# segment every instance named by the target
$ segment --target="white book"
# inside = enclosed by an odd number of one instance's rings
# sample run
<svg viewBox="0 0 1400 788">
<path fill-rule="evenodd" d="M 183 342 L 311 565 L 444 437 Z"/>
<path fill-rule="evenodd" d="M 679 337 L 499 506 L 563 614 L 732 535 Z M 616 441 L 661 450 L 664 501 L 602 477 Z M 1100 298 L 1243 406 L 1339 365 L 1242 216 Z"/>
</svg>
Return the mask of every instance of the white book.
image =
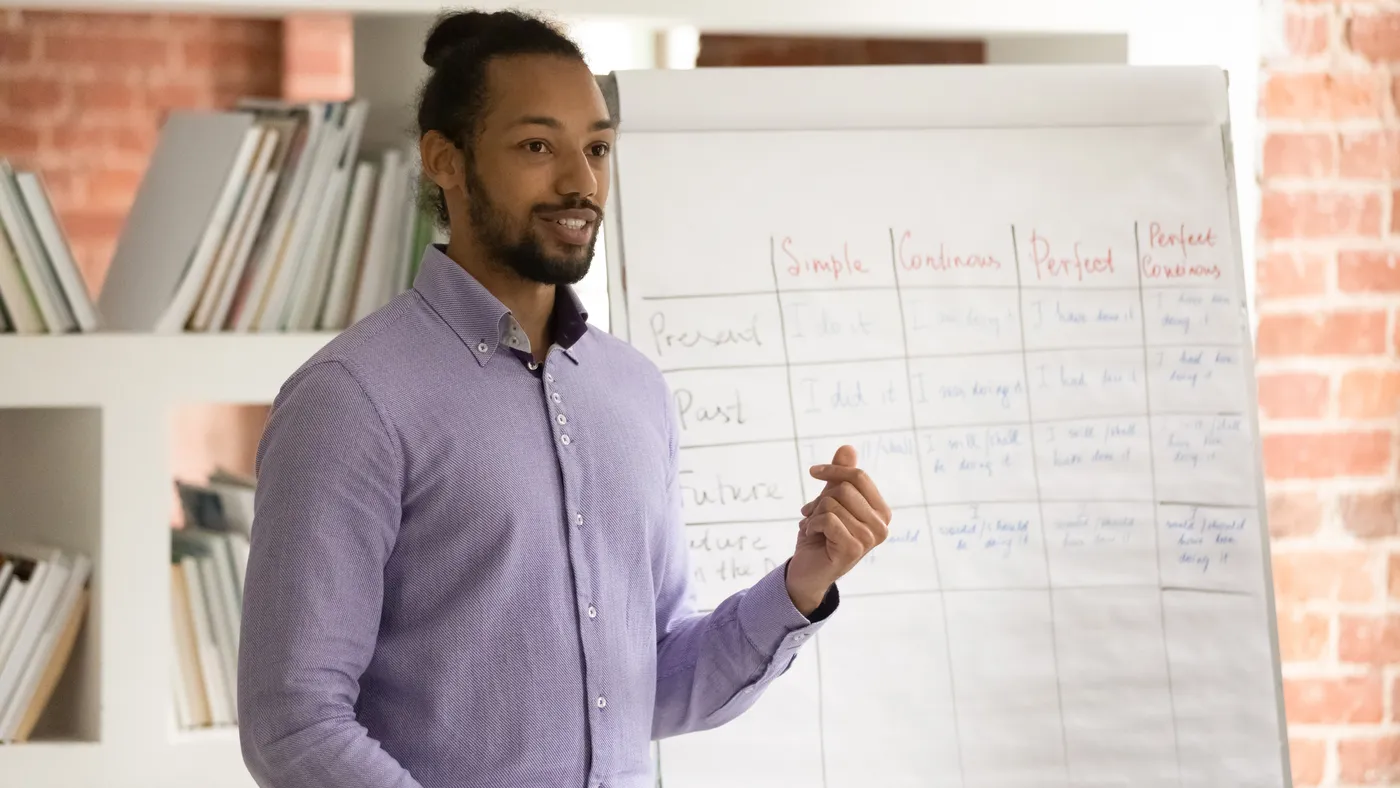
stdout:
<svg viewBox="0 0 1400 788">
<path fill-rule="evenodd" d="M 304 146 L 294 153 L 296 159 L 287 190 L 279 205 L 270 232 L 258 251 L 252 281 L 245 301 L 239 310 L 234 325 L 235 331 L 246 332 L 259 327 L 280 270 L 296 240 L 295 235 L 298 216 L 303 209 L 308 184 L 317 165 L 324 137 L 328 128 L 327 110 L 328 106 L 325 102 L 308 102 L 304 109 L 306 126 Z"/>
<path fill-rule="evenodd" d="M 396 273 L 394 250 L 398 223 L 402 213 L 399 207 L 404 191 L 400 186 L 405 178 L 404 154 L 395 147 L 383 151 L 381 165 L 381 177 L 378 185 L 373 213 L 352 314 L 352 322 L 362 319 L 383 305 Z"/>
<path fill-rule="evenodd" d="M 41 177 L 34 171 L 18 171 L 15 175 L 17 185 L 48 261 L 55 273 L 67 303 L 72 310 L 79 329 L 85 332 L 96 331 L 100 323 L 93 301 L 88 291 L 65 234 L 62 229 Z"/>
<path fill-rule="evenodd" d="M 262 128 L 256 125 L 247 129 L 239 146 L 199 242 L 192 255 L 177 288 L 153 329 L 157 333 L 177 333 L 183 331 L 207 282 L 218 251 L 226 238 L 228 227 L 250 174 L 250 166 L 262 138 Z"/>
<path fill-rule="evenodd" d="M 77 605 L 90 576 L 92 561 L 83 553 L 69 553 L 64 556 L 69 561 L 64 581 L 59 587 L 56 601 L 39 630 L 36 643 L 0 722 L 0 740 L 9 741 L 15 738 L 21 719 L 31 703 L 40 679 L 48 667 L 54 649 Z"/>
<path fill-rule="evenodd" d="M 41 334 L 48 330 L 30 286 L 21 267 L 9 233 L 0 225 L 0 298 L 4 303 L 14 330 L 19 334 Z"/>
<path fill-rule="evenodd" d="M 214 638 L 214 628 L 198 559 L 190 554 L 180 558 L 181 567 L 185 574 L 195 629 L 200 667 L 204 677 L 206 693 L 210 706 L 211 722 L 216 725 L 232 724 L 234 720 L 234 710 L 224 678 L 223 662 Z"/>
<path fill-rule="evenodd" d="M 317 241 L 314 249 L 309 249 L 300 276 L 289 301 L 290 309 L 283 328 L 288 331 L 305 331 L 314 328 L 315 318 L 322 307 L 330 274 L 329 239 L 338 229 L 338 225 L 344 214 L 343 208 L 350 175 L 348 171 L 338 170 L 332 174 L 328 188 L 327 209 L 318 216 Z"/>
<path fill-rule="evenodd" d="M 264 183 L 268 177 L 267 169 L 277 148 L 278 130 L 268 125 L 259 123 L 261 133 L 248 178 L 240 194 L 238 205 L 229 225 L 224 241 L 220 246 L 207 282 L 201 290 L 188 326 L 192 331 L 208 331 L 217 305 L 241 254 L 245 256 L 252 241 L 251 235 L 256 232 L 255 212 L 263 198 Z"/>
<path fill-rule="evenodd" d="M 360 272 L 370 211 L 377 181 L 378 165 L 369 161 L 361 161 L 355 166 L 346 214 L 336 246 L 331 278 L 326 299 L 316 327 L 325 330 L 339 330 L 345 328 L 349 320 L 352 294 Z"/>
<path fill-rule="evenodd" d="M 22 705 L 22 700 L 19 696 L 22 680 L 26 670 L 37 654 L 42 636 L 56 610 L 73 569 L 73 558 L 60 553 L 44 561 L 48 571 L 33 595 L 34 600 L 18 631 L 14 646 L 0 671 L 0 738 L 3 738 L 3 722 L 16 705 Z"/>
<path fill-rule="evenodd" d="M 231 328 L 229 319 L 236 297 L 245 278 L 249 276 L 249 265 L 253 262 L 251 258 L 257 242 L 264 230 L 264 223 L 283 177 L 282 165 L 295 135 L 293 129 L 279 133 L 279 141 L 263 178 L 248 225 L 237 246 L 230 269 L 221 287 L 214 305 L 204 326 L 204 330 L 219 331 Z"/>
<path fill-rule="evenodd" d="M 6 160 L 0 158 L 0 219 L 9 235 L 14 251 L 30 287 L 36 304 L 51 334 L 68 333 L 77 327 L 77 322 L 67 303 L 54 271 L 49 265 L 41 244 L 30 222 L 14 178 L 14 171 Z"/>
</svg>

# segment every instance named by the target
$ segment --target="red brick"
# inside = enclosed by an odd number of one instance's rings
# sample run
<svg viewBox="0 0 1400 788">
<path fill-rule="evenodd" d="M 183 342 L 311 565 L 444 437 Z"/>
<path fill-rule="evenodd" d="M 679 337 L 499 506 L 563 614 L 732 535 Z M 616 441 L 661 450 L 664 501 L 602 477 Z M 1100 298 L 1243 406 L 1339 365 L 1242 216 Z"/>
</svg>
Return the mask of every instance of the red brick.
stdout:
<svg viewBox="0 0 1400 788">
<path fill-rule="evenodd" d="M 1266 189 L 1262 196 L 1260 215 L 1260 229 L 1263 237 L 1271 239 L 1285 239 L 1292 238 L 1311 239 L 1341 236 L 1362 237 L 1379 237 L 1386 218 L 1381 194 L 1374 191 L 1351 192 L 1315 191 L 1289 192 Z"/>
<path fill-rule="evenodd" d="M 1392 418 L 1400 416 L 1400 371 L 1388 370 L 1353 370 L 1343 375 L 1338 399 L 1340 416 L 1344 418 Z"/>
<path fill-rule="evenodd" d="M 1291 479 L 1324 479 L 1338 476 L 1369 477 L 1387 475 L 1391 465 L 1392 434 L 1387 431 L 1281 434 L 1266 435 L 1263 440 L 1264 464 L 1267 478 L 1276 480 Z"/>
<path fill-rule="evenodd" d="M 1382 492 L 1349 494 L 1341 497 L 1339 501 L 1339 514 L 1343 527 L 1355 536 L 1363 538 L 1379 538 L 1395 536 L 1400 530 L 1397 526 L 1397 504 L 1396 493 L 1389 491 Z"/>
<path fill-rule="evenodd" d="M 38 151 L 40 143 L 40 137 L 39 130 L 32 125 L 27 123 L 0 121 L 0 155 L 12 158 L 34 156 Z"/>
<path fill-rule="evenodd" d="M 1377 596 L 1375 555 L 1366 550 L 1346 550 L 1342 551 L 1320 551 L 1304 553 L 1274 553 L 1272 562 L 1275 591 L 1281 606 L 1288 602 L 1322 601 L 1339 602 L 1365 602 L 1373 600 Z"/>
<path fill-rule="evenodd" d="M 1400 660 L 1400 618 L 1392 616 L 1344 616 L 1339 617 L 1338 659 L 1343 662 L 1379 665 L 1390 664 Z"/>
<path fill-rule="evenodd" d="M 1358 14 L 1350 19 L 1347 29 L 1347 43 L 1351 50 L 1373 62 L 1391 62 L 1400 60 L 1400 14 L 1388 12 Z"/>
<path fill-rule="evenodd" d="M 30 63 L 34 58 L 34 54 L 36 50 L 32 37 L 21 33 L 0 30 L 0 67 L 6 68 Z"/>
<path fill-rule="evenodd" d="M 1336 174 L 1338 160 L 1335 135 L 1316 133 L 1270 133 L 1264 141 L 1262 174 L 1264 178 L 1285 177 L 1326 177 Z"/>
<path fill-rule="evenodd" d="M 1261 92 L 1262 113 L 1265 117 L 1282 119 L 1327 120 L 1381 118 L 1391 100 L 1390 93 L 1391 84 L 1389 75 L 1381 71 L 1333 72 L 1276 72 L 1266 75 Z"/>
<path fill-rule="evenodd" d="M 1257 328 L 1257 351 L 1260 356 L 1373 355 L 1386 352 L 1386 339 L 1387 313 L 1381 310 L 1358 310 L 1352 311 L 1317 312 L 1310 314 L 1270 314 L 1260 317 Z"/>
<path fill-rule="evenodd" d="M 1257 262 L 1257 294 L 1260 299 L 1281 298 L 1323 294 L 1327 288 L 1327 275 L 1331 265 L 1329 258 L 1324 254 L 1280 252 L 1269 254 Z"/>
<path fill-rule="evenodd" d="M 1263 416 L 1272 419 L 1307 419 L 1320 418 L 1326 415 L 1329 396 L 1329 381 L 1326 376 L 1312 373 L 1280 373 L 1260 375 L 1257 382 L 1259 407 Z"/>
<path fill-rule="evenodd" d="M 56 33 L 43 38 L 43 54 L 47 61 L 66 66 L 90 66 L 102 69 L 142 70 L 166 67 L 171 61 L 167 36 L 153 33 L 144 34 L 114 34 L 93 32 L 89 34 Z"/>
<path fill-rule="evenodd" d="M 1288 662 L 1310 662 L 1322 660 L 1328 651 L 1330 632 L 1330 624 L 1327 616 L 1322 614 L 1280 609 L 1276 621 L 1282 661 Z"/>
<path fill-rule="evenodd" d="M 1340 783 L 1350 785 L 1381 786 L 1400 780 L 1400 736 L 1382 735 L 1377 737 L 1343 739 L 1338 743 L 1339 775 Z"/>
<path fill-rule="evenodd" d="M 30 118 L 51 116 L 64 108 L 69 92 L 68 87 L 64 82 L 54 78 L 35 78 L 31 79 L 0 81 L 0 105 L 8 114 L 26 116 Z"/>
<path fill-rule="evenodd" d="M 1315 492 L 1288 492 L 1270 491 L 1267 496 L 1267 514 L 1271 538 L 1277 539 L 1310 536 L 1320 528 L 1323 512 L 1322 501 Z"/>
<path fill-rule="evenodd" d="M 1322 54 L 1328 50 L 1331 40 L 1331 19 L 1327 9 L 1320 12 L 1308 10 L 1294 9 L 1289 11 L 1286 20 L 1286 36 L 1289 52 L 1295 56 L 1306 57 Z"/>
<path fill-rule="evenodd" d="M 116 112 L 136 110 L 144 110 L 144 89 L 131 83 L 112 79 L 101 79 L 97 81 L 74 84 L 74 104 L 80 114 L 99 112 Z"/>
<path fill-rule="evenodd" d="M 64 218 L 64 224 L 73 239 L 87 241 L 92 239 L 115 238 L 119 235 L 124 223 L 124 211 L 108 211 L 102 212 L 83 210 L 68 213 Z"/>
<path fill-rule="evenodd" d="M 1338 253 L 1338 288 L 1344 292 L 1400 292 L 1400 264 L 1393 252 L 1374 250 L 1342 251 Z"/>
<path fill-rule="evenodd" d="M 1288 721 L 1295 724 L 1333 724 L 1378 723 L 1383 720 L 1384 686 L 1382 678 L 1379 673 L 1360 677 L 1284 679 L 1284 698 Z"/>
<path fill-rule="evenodd" d="M 49 129 L 49 148 L 71 163 L 83 163 L 90 167 L 99 166 L 111 161 L 114 155 L 139 157 L 143 162 L 153 149 L 157 138 L 156 127 L 143 118 L 110 123 L 95 123 L 88 119 L 82 124 L 67 124 Z"/>
<path fill-rule="evenodd" d="M 1292 772 L 1294 788 L 1309 788 L 1320 784 L 1325 776 L 1327 745 L 1324 740 L 1289 737 L 1289 756 Z"/>
<path fill-rule="evenodd" d="M 88 191 L 92 208 L 120 207 L 124 208 L 129 207 L 145 173 L 142 169 L 108 169 L 95 170 L 90 176 L 88 182 Z"/>
<path fill-rule="evenodd" d="M 1359 179 L 1388 179 L 1400 173 L 1400 134 L 1391 130 L 1342 134 L 1340 140 L 1340 172 L 1343 177 Z"/>
</svg>

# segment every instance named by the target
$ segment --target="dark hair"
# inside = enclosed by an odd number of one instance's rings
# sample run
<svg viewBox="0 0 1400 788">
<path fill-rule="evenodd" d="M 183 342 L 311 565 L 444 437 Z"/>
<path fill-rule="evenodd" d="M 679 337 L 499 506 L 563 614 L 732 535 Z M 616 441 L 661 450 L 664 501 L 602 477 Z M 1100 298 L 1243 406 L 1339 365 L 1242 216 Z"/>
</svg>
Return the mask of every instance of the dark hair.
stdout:
<svg viewBox="0 0 1400 788">
<path fill-rule="evenodd" d="M 543 18 L 515 11 L 504 10 L 495 12 L 467 11 L 449 13 L 439 16 L 425 42 L 422 60 L 433 70 L 420 90 L 417 118 L 419 136 L 436 130 L 461 148 L 469 163 L 487 97 L 486 80 L 488 62 L 495 57 L 529 54 L 553 55 L 585 61 L 581 50 L 559 27 Z M 444 228 L 448 223 L 448 214 L 441 190 L 425 178 L 423 196 Z"/>
</svg>

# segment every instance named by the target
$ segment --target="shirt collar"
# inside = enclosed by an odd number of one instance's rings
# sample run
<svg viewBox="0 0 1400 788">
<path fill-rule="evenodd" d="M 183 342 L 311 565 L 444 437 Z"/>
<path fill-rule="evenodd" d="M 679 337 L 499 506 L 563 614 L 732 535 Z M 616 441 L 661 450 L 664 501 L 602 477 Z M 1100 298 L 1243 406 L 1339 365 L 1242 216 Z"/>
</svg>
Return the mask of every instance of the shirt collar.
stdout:
<svg viewBox="0 0 1400 788">
<path fill-rule="evenodd" d="M 468 348 L 482 366 L 487 363 L 508 334 L 513 318 L 508 308 L 479 282 L 445 253 L 445 244 L 428 244 L 425 249 L 419 269 L 415 276 L 413 287 Z M 573 287 L 562 285 L 557 287 L 554 309 L 554 342 L 577 364 L 577 344 L 587 331 L 587 312 Z"/>
</svg>

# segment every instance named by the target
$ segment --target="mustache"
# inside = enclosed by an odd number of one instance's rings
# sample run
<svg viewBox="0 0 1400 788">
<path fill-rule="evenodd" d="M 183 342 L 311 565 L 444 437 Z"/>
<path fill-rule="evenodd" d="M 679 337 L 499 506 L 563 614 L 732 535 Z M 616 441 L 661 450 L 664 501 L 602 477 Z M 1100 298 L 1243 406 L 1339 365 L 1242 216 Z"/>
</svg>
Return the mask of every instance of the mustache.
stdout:
<svg viewBox="0 0 1400 788">
<path fill-rule="evenodd" d="M 572 197 L 555 204 L 537 204 L 532 208 L 532 212 L 538 214 L 556 212 L 566 210 L 589 210 L 595 213 L 600 220 L 603 215 L 603 209 L 591 200 L 579 197 Z"/>
</svg>

